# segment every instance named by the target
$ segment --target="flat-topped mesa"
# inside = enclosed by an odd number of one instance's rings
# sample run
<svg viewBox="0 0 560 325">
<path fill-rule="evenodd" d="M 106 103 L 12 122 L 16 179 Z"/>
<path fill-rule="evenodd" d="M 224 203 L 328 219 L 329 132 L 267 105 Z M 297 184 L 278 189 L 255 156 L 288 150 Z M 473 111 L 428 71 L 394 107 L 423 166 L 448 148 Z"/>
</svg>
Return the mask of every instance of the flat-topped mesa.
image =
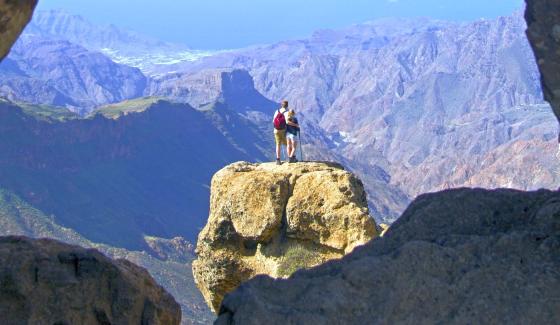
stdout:
<svg viewBox="0 0 560 325">
<path fill-rule="evenodd" d="M 370 217 L 365 193 L 362 182 L 354 175 L 344 170 L 342 166 L 332 163 L 303 163 L 276 165 L 271 163 L 257 164 L 239 162 L 228 166 L 216 173 L 212 180 L 210 213 L 207 224 L 199 235 L 197 249 L 198 258 L 193 264 L 193 271 L 196 283 L 211 308 L 218 313 L 223 296 L 236 288 L 243 282 L 261 273 L 276 278 L 287 277 L 300 268 L 309 268 L 333 259 L 337 259 L 352 251 L 355 247 L 366 243 L 378 235 L 374 220 Z"/>
</svg>

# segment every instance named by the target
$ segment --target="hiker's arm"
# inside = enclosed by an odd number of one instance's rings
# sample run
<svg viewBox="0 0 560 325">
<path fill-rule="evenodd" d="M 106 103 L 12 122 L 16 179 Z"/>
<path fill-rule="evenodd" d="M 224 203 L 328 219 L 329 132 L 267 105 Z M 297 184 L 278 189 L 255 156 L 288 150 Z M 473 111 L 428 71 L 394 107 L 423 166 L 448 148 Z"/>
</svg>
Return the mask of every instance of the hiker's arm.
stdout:
<svg viewBox="0 0 560 325">
<path fill-rule="evenodd" d="M 299 129 L 299 124 L 293 122 L 289 120 L 288 119 L 287 124 L 291 126 L 298 127 Z"/>
</svg>

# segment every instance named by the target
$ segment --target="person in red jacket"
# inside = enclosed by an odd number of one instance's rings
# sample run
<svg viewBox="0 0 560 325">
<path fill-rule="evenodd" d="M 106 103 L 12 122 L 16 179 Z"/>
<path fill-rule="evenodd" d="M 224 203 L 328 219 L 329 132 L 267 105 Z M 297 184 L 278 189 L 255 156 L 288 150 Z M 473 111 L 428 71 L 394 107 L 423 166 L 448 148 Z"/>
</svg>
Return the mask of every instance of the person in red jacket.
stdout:
<svg viewBox="0 0 560 325">
<path fill-rule="evenodd" d="M 274 130 L 274 135 L 276 146 L 276 164 L 281 166 L 281 154 L 282 146 L 287 146 L 286 132 L 287 128 L 287 124 L 288 116 L 287 117 L 288 109 L 288 101 L 284 100 L 281 105 L 281 106 L 275 113 L 273 118 Z M 289 158 L 289 152 L 288 155 Z"/>
</svg>

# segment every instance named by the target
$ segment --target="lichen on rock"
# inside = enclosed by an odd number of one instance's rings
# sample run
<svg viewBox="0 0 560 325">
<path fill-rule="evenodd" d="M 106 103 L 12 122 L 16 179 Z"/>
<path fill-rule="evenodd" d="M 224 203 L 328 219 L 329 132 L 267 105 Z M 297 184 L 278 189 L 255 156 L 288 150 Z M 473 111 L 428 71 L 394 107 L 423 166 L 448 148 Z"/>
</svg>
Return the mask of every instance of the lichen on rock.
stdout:
<svg viewBox="0 0 560 325">
<path fill-rule="evenodd" d="M 330 260 L 340 258 L 358 246 L 366 243 L 377 236 L 375 221 L 369 216 L 365 191 L 360 180 L 337 164 L 329 163 L 301 163 L 278 166 L 271 163 L 255 164 L 240 162 L 228 166 L 216 173 L 212 180 L 210 211 L 207 225 L 200 233 L 197 246 L 198 259 L 193 263 L 193 271 L 197 285 L 211 308 L 217 313 L 224 295 L 236 288 L 243 282 L 261 273 L 277 278 L 288 277 L 298 269 L 312 267 Z"/>
</svg>

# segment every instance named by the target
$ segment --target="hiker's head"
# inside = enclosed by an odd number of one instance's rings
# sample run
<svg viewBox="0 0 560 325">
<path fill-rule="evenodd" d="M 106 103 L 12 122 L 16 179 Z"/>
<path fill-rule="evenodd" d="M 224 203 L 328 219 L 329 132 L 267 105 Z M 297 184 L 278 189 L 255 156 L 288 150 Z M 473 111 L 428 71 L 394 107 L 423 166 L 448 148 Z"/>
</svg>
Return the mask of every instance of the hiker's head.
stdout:
<svg viewBox="0 0 560 325">
<path fill-rule="evenodd" d="M 295 116 L 296 113 L 294 109 L 290 109 L 288 112 L 288 117 L 292 117 Z"/>
<path fill-rule="evenodd" d="M 287 100 L 283 100 L 281 104 L 281 107 L 286 109 L 287 107 L 288 109 L 288 105 L 289 105 Z"/>
</svg>

